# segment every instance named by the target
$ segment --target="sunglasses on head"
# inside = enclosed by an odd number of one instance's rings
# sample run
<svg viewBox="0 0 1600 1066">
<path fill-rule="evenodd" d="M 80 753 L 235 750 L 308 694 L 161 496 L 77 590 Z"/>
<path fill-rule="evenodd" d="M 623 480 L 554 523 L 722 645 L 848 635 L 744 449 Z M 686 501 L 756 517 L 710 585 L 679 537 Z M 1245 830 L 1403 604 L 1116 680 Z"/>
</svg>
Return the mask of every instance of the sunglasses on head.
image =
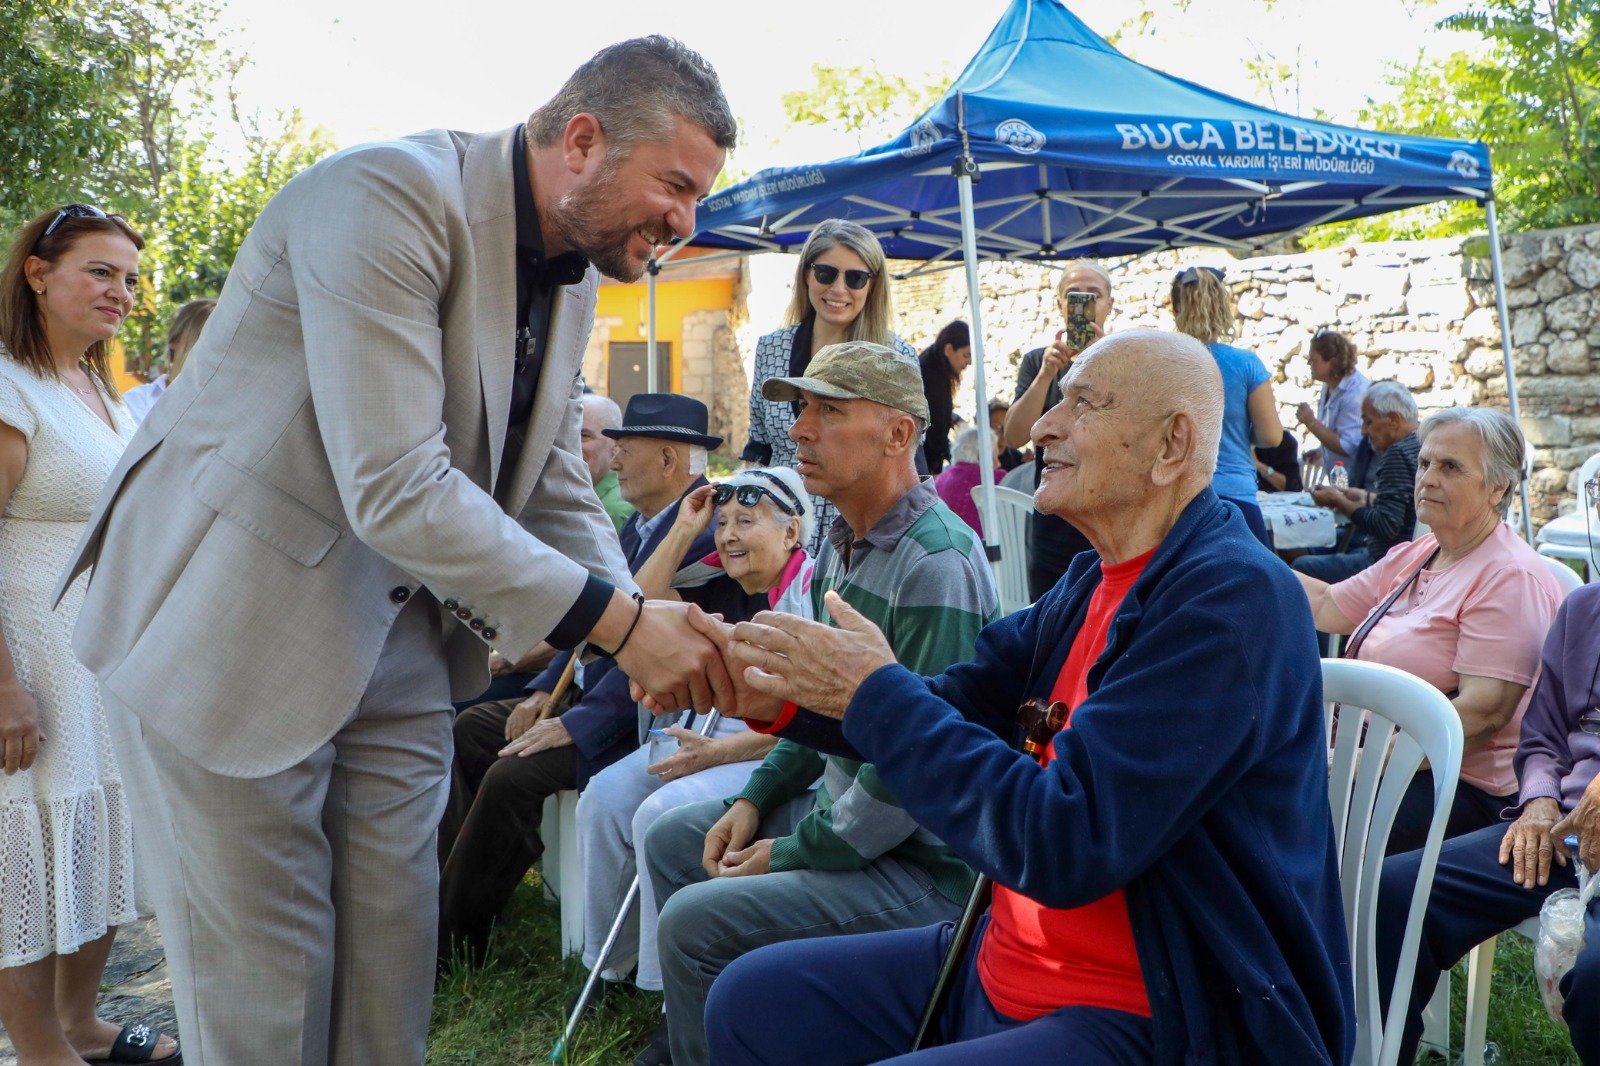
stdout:
<svg viewBox="0 0 1600 1066">
<path fill-rule="evenodd" d="M 851 290 L 858 291 L 864 289 L 874 277 L 874 272 L 866 270 L 847 269 L 843 271 L 846 286 Z M 813 263 L 810 268 L 818 284 L 825 286 L 831 285 L 837 280 L 841 269 L 835 266 L 818 263 Z"/>
<path fill-rule="evenodd" d="M 1202 271 L 1211 275 L 1219 282 L 1225 281 L 1225 272 L 1217 268 L 1205 266 L 1187 268 L 1176 275 L 1175 282 L 1179 285 L 1186 285 L 1198 283 Z"/>
<path fill-rule="evenodd" d="M 785 515 L 798 516 L 803 513 L 803 505 L 788 486 L 779 479 L 762 471 L 754 471 L 754 475 L 766 477 L 782 492 L 782 496 L 767 487 L 748 483 L 739 485 L 721 484 L 715 488 L 714 502 L 717 507 L 721 507 L 731 499 L 746 507 L 755 507 L 763 496 L 770 498 Z"/>
<path fill-rule="evenodd" d="M 93 218 L 104 219 L 109 217 L 106 211 L 92 205 L 76 203 L 66 205 L 58 210 L 55 217 L 50 224 L 44 231 L 40 238 L 48 237 L 66 218 Z"/>
</svg>

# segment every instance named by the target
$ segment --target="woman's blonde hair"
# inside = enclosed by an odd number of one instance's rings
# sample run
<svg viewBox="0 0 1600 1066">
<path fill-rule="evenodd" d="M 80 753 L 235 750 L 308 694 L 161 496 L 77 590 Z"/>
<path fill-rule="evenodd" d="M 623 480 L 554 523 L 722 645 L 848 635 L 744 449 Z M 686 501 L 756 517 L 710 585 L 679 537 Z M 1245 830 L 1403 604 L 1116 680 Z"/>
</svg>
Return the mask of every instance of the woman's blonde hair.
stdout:
<svg viewBox="0 0 1600 1066">
<path fill-rule="evenodd" d="M 1236 314 L 1231 294 L 1222 280 L 1220 271 L 1205 267 L 1191 267 L 1179 273 L 1171 286 L 1171 302 L 1177 330 L 1207 344 L 1212 344 L 1234 336 L 1237 328 Z"/>
<path fill-rule="evenodd" d="M 889 346 L 893 314 L 884 253 L 875 235 L 857 223 L 839 219 L 830 219 L 818 224 L 809 235 L 800 252 L 790 303 L 785 313 L 784 326 L 797 325 L 813 313 L 807 282 L 807 275 L 813 262 L 834 247 L 843 247 L 857 255 L 873 275 L 862 311 L 852 324 L 847 340 L 862 341 Z"/>
<path fill-rule="evenodd" d="M 202 329 L 217 304 L 215 299 L 206 298 L 190 301 L 178 309 L 170 325 L 167 336 L 167 351 L 165 373 L 169 385 L 174 381 L 183 368 L 188 354 L 199 337 Z"/>
</svg>

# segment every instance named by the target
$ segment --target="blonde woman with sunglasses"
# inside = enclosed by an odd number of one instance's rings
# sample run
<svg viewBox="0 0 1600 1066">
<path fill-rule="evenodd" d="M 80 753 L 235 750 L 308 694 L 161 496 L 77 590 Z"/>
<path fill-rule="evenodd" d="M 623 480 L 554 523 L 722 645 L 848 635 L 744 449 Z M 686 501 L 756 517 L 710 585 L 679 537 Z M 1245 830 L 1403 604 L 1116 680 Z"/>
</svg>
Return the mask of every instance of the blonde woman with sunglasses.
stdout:
<svg viewBox="0 0 1600 1066">
<path fill-rule="evenodd" d="M 812 357 L 826 345 L 847 341 L 862 341 L 888 346 L 916 358 L 917 351 L 889 329 L 893 315 L 884 254 L 876 237 L 864 227 L 846 220 L 832 219 L 818 224 L 802 246 L 783 327 L 758 339 L 750 403 L 749 436 L 741 459 L 759 466 L 794 467 L 796 446 L 787 436 L 797 414 L 793 403 L 765 401 L 761 390 L 768 377 L 802 376 Z M 825 499 L 813 497 L 815 524 L 807 546 L 813 558 L 819 553 L 837 512 Z"/>
</svg>

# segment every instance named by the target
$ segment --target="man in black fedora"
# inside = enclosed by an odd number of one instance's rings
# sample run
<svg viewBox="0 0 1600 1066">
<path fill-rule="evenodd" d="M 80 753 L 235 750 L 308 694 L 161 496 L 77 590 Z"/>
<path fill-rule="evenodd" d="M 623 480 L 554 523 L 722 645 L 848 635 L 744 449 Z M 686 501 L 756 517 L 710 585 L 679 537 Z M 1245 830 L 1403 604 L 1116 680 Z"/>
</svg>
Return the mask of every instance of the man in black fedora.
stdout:
<svg viewBox="0 0 1600 1066">
<path fill-rule="evenodd" d="M 590 777 L 638 745 L 637 714 L 625 674 L 603 658 L 576 667 L 572 689 L 582 695 L 563 715 L 540 717 L 573 655 L 564 651 L 529 686 L 524 698 L 482 702 L 460 713 L 454 727 L 455 748 L 448 805 L 439 831 L 440 885 L 439 961 L 442 968 L 456 958 L 480 960 L 495 920 L 543 848 L 538 832 L 545 798 L 565 789 L 581 789 Z M 674 523 L 682 497 L 704 485 L 708 450 L 720 446 L 722 438 L 708 434 L 708 410 L 699 400 L 671 394 L 643 393 L 629 399 L 621 428 L 601 431 L 618 442 L 614 462 L 621 494 L 636 510 L 619 534 L 631 570 L 636 573 Z M 699 560 L 715 550 L 710 529 L 697 536 L 680 565 Z"/>
</svg>

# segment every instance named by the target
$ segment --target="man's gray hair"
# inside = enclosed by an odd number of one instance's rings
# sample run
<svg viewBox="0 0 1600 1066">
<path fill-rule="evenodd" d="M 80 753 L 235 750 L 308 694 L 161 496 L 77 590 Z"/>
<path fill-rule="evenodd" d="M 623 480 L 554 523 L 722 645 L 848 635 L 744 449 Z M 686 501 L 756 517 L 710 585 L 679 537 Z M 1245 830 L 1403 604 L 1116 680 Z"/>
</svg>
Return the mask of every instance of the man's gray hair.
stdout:
<svg viewBox="0 0 1600 1066">
<path fill-rule="evenodd" d="M 977 463 L 981 462 L 979 430 L 977 427 L 968 427 L 959 433 L 952 448 L 951 457 L 952 462 L 964 462 Z"/>
<path fill-rule="evenodd" d="M 1395 381 L 1381 381 L 1372 384 L 1365 393 L 1364 399 L 1371 404 L 1374 413 L 1381 416 L 1399 415 L 1402 422 L 1415 423 L 1418 418 L 1418 409 L 1413 395 L 1409 389 Z"/>
<path fill-rule="evenodd" d="M 794 469 L 788 467 L 744 468 L 722 482 L 731 486 L 747 485 L 757 486 L 782 497 L 784 493 L 772 484 L 772 477 L 780 480 L 800 503 L 801 513 L 798 517 L 785 514 L 767 498 L 763 498 L 760 506 L 780 527 L 798 521 L 797 547 L 805 548 L 810 542 L 815 524 L 814 501 L 805 488 L 803 480 Z"/>
<path fill-rule="evenodd" d="M 1194 478 L 1208 485 L 1216 470 L 1223 427 L 1225 396 L 1220 369 L 1215 358 L 1203 343 L 1187 335 L 1160 331 L 1138 331 L 1161 344 L 1172 357 L 1163 368 L 1171 412 L 1188 414 L 1196 426 L 1196 437 L 1193 466 Z"/>
<path fill-rule="evenodd" d="M 688 449 L 688 459 L 687 472 L 692 477 L 698 477 L 705 472 L 708 462 L 708 453 L 705 447 L 699 445 L 689 444 Z"/>
<path fill-rule="evenodd" d="M 1419 441 L 1425 443 L 1431 432 L 1445 425 L 1460 424 L 1471 428 L 1480 440 L 1486 485 L 1491 487 L 1504 485 L 1505 489 L 1497 508 L 1502 519 L 1508 515 L 1514 491 L 1520 483 L 1525 455 L 1525 438 L 1517 422 L 1506 413 L 1497 409 L 1480 407 L 1466 408 L 1457 407 L 1439 411 L 1429 416 L 1422 424 L 1419 431 Z"/>
<path fill-rule="evenodd" d="M 676 119 L 680 117 L 705 130 L 720 149 L 734 148 L 738 130 L 716 73 L 704 58 L 674 38 L 656 35 L 625 41 L 606 47 L 575 71 L 555 97 L 532 113 L 527 124 L 527 134 L 537 146 L 546 147 L 558 142 L 571 119 L 582 112 L 594 115 L 609 144 L 626 150 L 639 143 L 670 140 Z"/>
<path fill-rule="evenodd" d="M 603 429 L 617 429 L 621 427 L 622 421 L 622 412 L 614 400 L 600 393 L 585 393 L 580 398 L 585 408 L 592 407 L 600 408 L 603 412 Z"/>
</svg>

